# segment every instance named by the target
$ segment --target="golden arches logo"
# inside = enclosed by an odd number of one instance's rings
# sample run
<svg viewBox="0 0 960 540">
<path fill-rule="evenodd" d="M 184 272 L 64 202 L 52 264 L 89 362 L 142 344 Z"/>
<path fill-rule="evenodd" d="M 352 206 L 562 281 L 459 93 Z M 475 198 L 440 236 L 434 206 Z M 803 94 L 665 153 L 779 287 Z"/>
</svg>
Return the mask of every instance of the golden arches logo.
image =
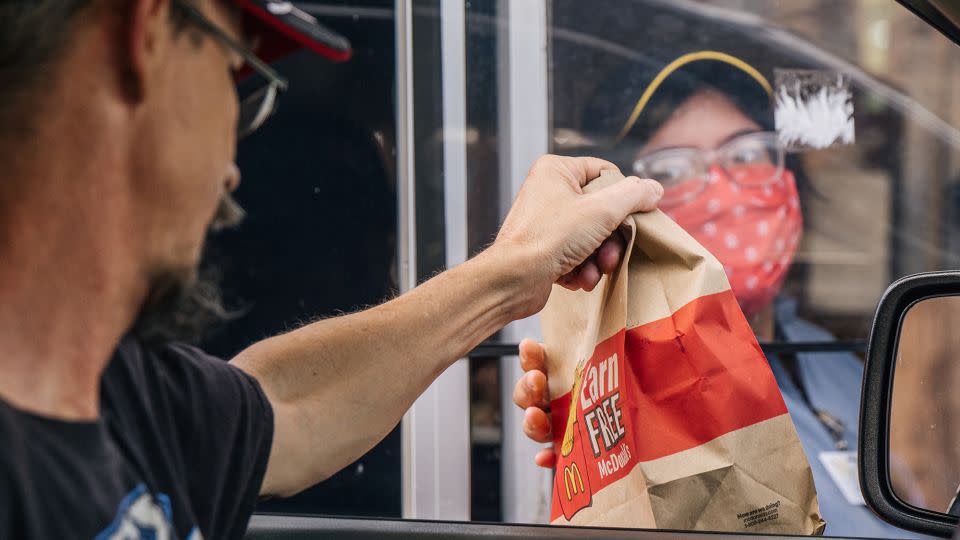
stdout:
<svg viewBox="0 0 960 540">
<path fill-rule="evenodd" d="M 576 462 L 564 467 L 563 474 L 567 500 L 572 502 L 573 496 L 585 491 L 584 483 L 578 466 Z"/>
</svg>

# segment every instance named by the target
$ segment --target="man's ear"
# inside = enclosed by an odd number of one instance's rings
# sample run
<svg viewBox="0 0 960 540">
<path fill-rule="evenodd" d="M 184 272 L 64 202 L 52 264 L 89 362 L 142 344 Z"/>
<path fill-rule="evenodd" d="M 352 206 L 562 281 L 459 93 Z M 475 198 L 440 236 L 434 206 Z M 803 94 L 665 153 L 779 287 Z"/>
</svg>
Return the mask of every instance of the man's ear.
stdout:
<svg viewBox="0 0 960 540">
<path fill-rule="evenodd" d="M 123 42 L 120 48 L 124 57 L 120 59 L 125 69 L 124 80 L 128 98 L 137 101 L 142 101 L 153 81 L 163 72 L 173 38 L 170 13 L 171 0 L 130 0 L 128 10 L 123 19 L 120 35 Z"/>
</svg>

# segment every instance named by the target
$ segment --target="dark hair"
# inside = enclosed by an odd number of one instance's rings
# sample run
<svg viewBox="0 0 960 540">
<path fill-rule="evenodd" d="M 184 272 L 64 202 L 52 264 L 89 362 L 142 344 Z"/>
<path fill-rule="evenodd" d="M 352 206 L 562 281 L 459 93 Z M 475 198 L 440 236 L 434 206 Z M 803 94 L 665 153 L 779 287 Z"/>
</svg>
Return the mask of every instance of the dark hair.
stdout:
<svg viewBox="0 0 960 540">
<path fill-rule="evenodd" d="M 9 126 L 12 119 L 10 113 L 22 106 L 22 98 L 33 88 L 42 83 L 42 78 L 70 41 L 77 16 L 92 4 L 94 0 L 6 0 L 0 3 L 0 125 Z"/>
<path fill-rule="evenodd" d="M 624 139 L 634 145 L 638 142 L 645 141 L 685 102 L 699 92 L 714 91 L 728 98 L 745 114 L 765 129 L 773 129 L 773 113 L 771 99 L 759 82 L 744 72 L 725 63 L 711 60 L 695 61 L 669 75 L 655 91 Z M 600 84 L 583 109 L 582 128 L 586 135 L 599 141 L 612 142 L 623 127 L 641 96 L 663 66 L 632 63 L 622 66 Z"/>
<path fill-rule="evenodd" d="M 103 0 L 0 0 L 0 125 L 5 130 L 21 131 L 25 128 L 14 113 L 25 106 L 24 99 L 37 88 L 42 87 L 44 80 L 50 69 L 61 57 L 74 35 L 80 14 Z M 171 9 L 171 18 L 175 32 L 179 32 L 186 22 L 181 10 Z"/>
</svg>

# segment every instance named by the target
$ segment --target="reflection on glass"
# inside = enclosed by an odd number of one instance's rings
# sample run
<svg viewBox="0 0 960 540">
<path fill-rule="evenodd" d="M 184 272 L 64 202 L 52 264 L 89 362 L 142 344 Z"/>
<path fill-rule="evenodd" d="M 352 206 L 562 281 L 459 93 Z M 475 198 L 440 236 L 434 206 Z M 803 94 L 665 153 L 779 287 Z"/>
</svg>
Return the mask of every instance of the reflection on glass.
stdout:
<svg viewBox="0 0 960 540">
<path fill-rule="evenodd" d="M 932 125 L 930 115 L 950 120 L 959 112 L 938 105 L 940 90 L 921 81 L 942 78 L 943 68 L 960 64 L 958 54 L 928 52 L 955 47 L 898 5 L 867 1 L 799 0 L 788 2 L 613 0 L 589 3 L 576 0 L 551 0 L 550 22 L 552 150 L 556 153 L 600 155 L 619 166 L 624 173 L 655 177 L 667 188 L 660 207 L 727 266 L 731 284 L 759 339 L 784 343 L 865 338 L 877 298 L 896 275 L 953 266 L 960 236 L 951 233 L 960 218 L 960 188 L 946 190 L 947 180 L 957 176 L 953 131 Z M 855 466 L 862 366 L 855 353 L 794 353 L 773 355 L 768 359 L 810 460 L 828 535 L 899 538 L 911 536 L 874 516 L 860 498 Z M 775 82 L 775 69 L 838 69 L 850 75 L 841 65 L 854 65 L 870 74 L 853 78 L 856 145 L 786 155 L 765 132 L 772 131 L 770 97 L 763 80 Z M 878 26 L 889 30 L 886 39 L 867 39 Z M 909 95 L 919 107 L 904 107 L 898 95 Z M 937 68 L 914 61 L 936 56 Z"/>
<path fill-rule="evenodd" d="M 225 295 L 236 302 L 238 316 L 203 344 L 205 349 L 227 359 L 256 340 L 298 327 L 316 318 L 354 311 L 379 302 L 397 289 L 396 271 L 398 222 L 393 133 L 396 127 L 391 84 L 374 84 L 350 73 L 394 73 L 396 53 L 393 33 L 392 2 L 378 2 L 390 19 L 369 16 L 371 11 L 324 17 L 324 23 L 351 37 L 356 55 L 345 66 L 335 65 L 305 51 L 288 56 L 273 65 L 292 84 L 275 116 L 261 130 L 240 142 L 238 161 L 244 179 L 236 195 L 250 215 L 242 227 L 212 237 L 209 247 L 212 255 L 219 255 Z M 367 454 L 322 483 L 295 496 L 260 501 L 257 508 L 262 512 L 304 513 L 401 518 L 402 512 L 401 489 L 401 436 L 398 428 Z"/>
<path fill-rule="evenodd" d="M 583 133 L 581 145 L 568 149 L 569 153 L 599 155 L 618 165 L 622 171 L 659 180 L 665 191 L 659 207 L 721 262 L 737 300 L 759 340 L 790 342 L 834 340 L 829 331 L 796 312 L 797 297 L 782 289 L 800 248 L 804 221 L 801 194 L 811 191 L 804 163 L 794 155 L 789 160 L 775 133 L 768 58 L 730 40 L 721 38 L 708 50 L 699 50 L 695 36 L 716 36 L 718 31 L 697 26 L 698 30 L 674 28 L 671 46 L 649 44 L 641 61 L 619 59 L 587 95 L 576 129 Z M 828 533 L 856 536 L 871 532 L 887 534 L 879 520 L 845 497 L 850 475 L 837 474 L 821 460 L 833 458 L 840 466 L 856 459 L 850 449 L 855 446 L 862 365 L 854 353 L 833 353 L 828 361 L 811 354 L 770 355 L 768 360 L 808 455 Z M 556 75 L 579 76 L 557 65 Z M 569 85 L 556 85 L 555 99 Z"/>
<path fill-rule="evenodd" d="M 960 375 L 960 297 L 940 297 L 922 300 L 909 310 L 903 320 L 898 346 L 894 378 L 891 411 L 889 472 L 895 494 L 905 502 L 924 509 L 960 515 L 960 501 L 956 501 L 960 480 L 960 395 L 955 388 Z"/>
<path fill-rule="evenodd" d="M 960 96 L 949 79 L 960 67 L 955 45 L 895 2 L 871 0 L 811 0 L 735 2 L 730 0 L 551 0 L 546 3 L 550 88 L 548 108 L 554 152 L 603 154 L 630 173 L 638 163 L 651 168 L 649 175 L 676 182 L 664 206 L 704 239 L 715 233 L 712 249 L 724 252 L 733 272 L 755 259 L 786 275 L 747 286 L 747 269 L 739 289 L 762 340 L 799 341 L 864 338 L 878 296 L 897 275 L 960 265 L 960 139 Z M 254 306 L 206 348 L 228 356 L 244 343 L 316 316 L 375 303 L 397 288 L 391 271 L 395 257 L 395 45 L 393 1 L 369 0 L 359 9 L 314 1 L 309 9 L 355 41 L 357 55 L 338 68 L 297 56 L 278 66 L 294 83 L 270 129 L 244 141 L 239 155 L 245 178 L 239 195 L 252 214 L 243 231 L 214 243 L 232 259 L 225 271 L 228 288 Z M 507 53 L 509 24 L 522 25 L 526 34 L 540 34 L 532 21 L 511 19 L 511 2 L 472 0 L 466 6 L 466 71 L 468 233 L 471 253 L 491 240 L 499 223 L 500 201 L 511 199 L 510 153 L 527 142 L 509 133 L 510 118 L 543 102 L 516 102 L 508 89 L 513 72 L 540 66 L 513 65 Z M 686 52 L 705 50 L 731 53 L 771 78 L 775 67 L 825 68 L 835 60 L 862 69 L 875 83 L 855 79 L 857 145 L 782 158 L 759 137 L 737 138 L 746 131 L 771 131 L 766 94 L 753 78 L 731 67 L 688 66 L 664 83 L 620 143 L 612 145 L 654 74 Z M 861 504 L 847 502 L 822 459 L 855 449 L 861 366 L 853 353 L 799 354 L 770 359 L 809 455 L 830 535 L 903 537 L 908 534 L 880 522 Z M 499 408 L 514 383 L 498 377 L 492 358 L 471 363 L 472 519 L 547 522 L 550 492 L 528 488 L 550 483 L 529 457 L 509 452 L 524 435 L 505 429 L 500 417 L 517 411 Z M 440 51 L 442 19 L 439 1 L 417 2 L 412 38 L 417 72 L 416 110 L 418 267 L 430 276 L 443 261 L 443 178 Z M 395 433 L 372 453 L 303 496 L 261 504 L 261 510 L 400 517 L 400 434 Z M 798 183 L 803 231 L 788 270 L 769 254 L 780 238 L 792 250 L 793 230 L 781 232 L 750 210 L 740 216 L 751 234 L 728 239 L 737 205 L 728 205 L 733 190 L 762 195 L 765 181 L 790 175 Z M 928 403 L 902 403 L 901 455 L 906 460 L 912 444 L 926 443 L 919 416 Z M 363 252 L 361 269 L 344 272 L 342 265 L 357 248 Z M 958 481 L 949 479 L 937 504 L 947 504 Z M 726 221 L 702 219 L 710 208 L 731 218 Z M 778 304 L 769 292 L 781 277 L 784 284 Z M 751 245 L 762 234 L 773 246 Z M 317 231 L 352 230 L 353 236 Z M 713 169 L 718 182 L 704 184 Z"/>
</svg>

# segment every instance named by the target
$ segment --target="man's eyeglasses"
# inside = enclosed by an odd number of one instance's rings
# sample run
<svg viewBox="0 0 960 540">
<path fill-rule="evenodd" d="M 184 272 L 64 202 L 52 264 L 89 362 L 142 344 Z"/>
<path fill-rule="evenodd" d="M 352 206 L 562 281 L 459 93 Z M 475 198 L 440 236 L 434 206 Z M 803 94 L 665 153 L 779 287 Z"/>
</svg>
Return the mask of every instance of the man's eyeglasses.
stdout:
<svg viewBox="0 0 960 540">
<path fill-rule="evenodd" d="M 627 170 L 638 176 L 656 179 L 663 185 L 665 191 L 662 204 L 668 206 L 686 203 L 698 196 L 706 186 L 710 176 L 710 168 L 715 165 L 728 174 L 730 179 L 742 187 L 755 188 L 767 186 L 780 179 L 784 171 L 785 151 L 774 132 L 755 132 L 738 136 L 715 149 L 706 151 L 695 148 L 674 148 L 653 152 L 636 159 Z"/>
<path fill-rule="evenodd" d="M 288 89 L 288 82 L 269 66 L 259 59 L 251 50 L 235 41 L 202 14 L 199 10 L 181 0 L 174 0 L 172 7 L 182 12 L 192 24 L 219 40 L 222 44 L 241 56 L 249 67 L 261 77 L 266 80 L 265 84 L 241 96 L 237 130 L 239 139 L 257 130 L 275 111 L 279 93 Z"/>
</svg>

